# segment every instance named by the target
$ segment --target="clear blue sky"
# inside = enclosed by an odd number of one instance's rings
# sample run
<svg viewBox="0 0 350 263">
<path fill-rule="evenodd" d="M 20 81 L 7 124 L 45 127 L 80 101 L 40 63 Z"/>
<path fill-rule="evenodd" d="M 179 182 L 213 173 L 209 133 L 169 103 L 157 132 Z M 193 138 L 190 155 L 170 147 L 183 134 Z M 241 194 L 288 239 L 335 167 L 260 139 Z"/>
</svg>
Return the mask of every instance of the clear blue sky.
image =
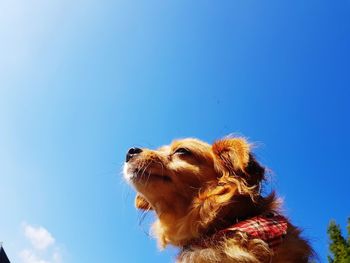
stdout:
<svg viewBox="0 0 350 263">
<path fill-rule="evenodd" d="M 285 199 L 285 210 L 295 223 L 305 229 L 322 262 L 326 261 L 327 245 L 326 230 L 329 220 L 333 218 L 344 226 L 350 213 L 349 190 L 350 180 L 349 168 L 350 126 L 349 122 L 350 78 L 350 4 L 349 0 L 329 1 L 318 0 L 271 1 L 238 0 L 232 1 L 135 1 L 1 0 L 0 5 L 0 193 L 1 202 L 0 237 L 11 260 L 18 263 L 60 262 L 53 254 L 58 253 L 64 263 L 95 262 L 171 262 L 175 250 L 157 251 L 156 242 L 146 235 L 151 215 L 139 226 L 140 215 L 133 207 L 134 192 L 122 181 L 121 170 L 126 150 L 132 145 L 154 147 L 169 143 L 174 138 L 193 136 L 209 142 L 231 133 L 239 133 L 258 143 L 257 155 L 262 162 L 275 172 L 269 184 Z M 43 248 L 34 243 L 30 229 L 45 228 L 49 236 Z"/>
</svg>

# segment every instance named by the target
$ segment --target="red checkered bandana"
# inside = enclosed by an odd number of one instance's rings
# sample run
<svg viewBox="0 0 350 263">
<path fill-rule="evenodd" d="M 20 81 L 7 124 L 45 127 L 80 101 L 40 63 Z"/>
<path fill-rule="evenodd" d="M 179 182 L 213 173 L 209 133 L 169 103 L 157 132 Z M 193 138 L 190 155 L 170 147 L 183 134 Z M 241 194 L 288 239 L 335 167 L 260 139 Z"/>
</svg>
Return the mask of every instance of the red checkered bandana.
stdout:
<svg viewBox="0 0 350 263">
<path fill-rule="evenodd" d="M 208 239 L 200 239 L 191 243 L 195 246 L 207 247 L 211 242 L 220 240 L 223 236 L 228 237 L 235 235 L 234 234 L 238 231 L 246 233 L 249 237 L 261 239 L 267 243 L 271 249 L 275 250 L 279 244 L 281 244 L 284 238 L 287 233 L 288 223 L 287 219 L 281 215 L 275 214 L 269 214 L 267 215 L 257 216 L 237 223 L 228 228 L 222 230 L 217 233 L 213 236 Z"/>
<path fill-rule="evenodd" d="M 271 249 L 276 249 L 279 244 L 283 241 L 283 239 L 287 233 L 288 224 L 286 218 L 280 215 L 276 214 L 270 214 L 272 215 L 258 216 L 240 222 L 222 231 L 227 232 L 235 231 L 239 231 L 247 233 L 251 237 L 258 238 L 264 241 L 268 244 Z"/>
</svg>

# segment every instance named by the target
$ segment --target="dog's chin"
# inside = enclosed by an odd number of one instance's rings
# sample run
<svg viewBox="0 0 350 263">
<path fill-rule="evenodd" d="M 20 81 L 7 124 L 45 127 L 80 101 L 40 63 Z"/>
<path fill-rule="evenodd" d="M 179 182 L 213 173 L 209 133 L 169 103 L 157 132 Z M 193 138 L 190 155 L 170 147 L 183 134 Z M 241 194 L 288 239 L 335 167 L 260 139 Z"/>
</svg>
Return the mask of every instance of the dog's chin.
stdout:
<svg viewBox="0 0 350 263">
<path fill-rule="evenodd" d="M 135 185 L 142 184 L 148 184 L 152 182 L 170 182 L 172 181 L 170 177 L 166 175 L 146 170 L 140 170 L 136 168 L 134 168 L 126 162 L 124 165 L 123 171 L 124 177 L 126 180 L 128 182 Z"/>
</svg>

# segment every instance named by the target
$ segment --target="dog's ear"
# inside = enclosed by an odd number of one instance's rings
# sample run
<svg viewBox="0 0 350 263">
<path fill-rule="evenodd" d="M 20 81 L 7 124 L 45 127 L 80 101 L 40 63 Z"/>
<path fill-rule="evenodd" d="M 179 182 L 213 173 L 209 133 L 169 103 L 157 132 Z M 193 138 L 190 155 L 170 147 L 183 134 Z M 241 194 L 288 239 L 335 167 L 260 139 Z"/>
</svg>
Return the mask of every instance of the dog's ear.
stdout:
<svg viewBox="0 0 350 263">
<path fill-rule="evenodd" d="M 228 173 L 233 175 L 240 171 L 244 171 L 248 164 L 250 156 L 250 146 L 248 142 L 243 138 L 227 138 L 216 141 L 212 146 L 212 150 L 215 158 L 215 166 L 217 170 L 221 173 Z"/>
<path fill-rule="evenodd" d="M 251 153 L 250 154 L 251 147 L 245 138 L 226 138 L 214 142 L 212 146 L 212 151 L 214 159 L 214 165 L 216 170 L 219 174 L 217 181 L 210 182 L 207 186 L 202 188 L 197 197 L 195 197 L 190 211 L 186 217 L 192 224 L 194 230 L 201 229 L 207 229 L 218 217 L 223 218 L 223 214 L 232 212 L 232 202 L 234 197 L 243 198 L 250 197 L 253 202 L 259 194 L 260 183 L 264 175 L 264 168 L 260 166 Z M 245 210 L 243 209 L 236 210 L 237 216 L 244 216 Z"/>
<path fill-rule="evenodd" d="M 259 164 L 251 153 L 251 146 L 246 139 L 242 138 L 226 138 L 217 141 L 212 145 L 212 149 L 214 156 L 215 167 L 221 175 L 231 176 L 235 177 L 239 179 L 244 179 L 248 186 L 258 185 L 260 181 L 264 179 L 265 169 Z"/>
<path fill-rule="evenodd" d="M 144 197 L 139 194 L 137 194 L 135 200 L 135 207 L 141 210 L 151 210 L 153 209 L 150 204 Z"/>
</svg>

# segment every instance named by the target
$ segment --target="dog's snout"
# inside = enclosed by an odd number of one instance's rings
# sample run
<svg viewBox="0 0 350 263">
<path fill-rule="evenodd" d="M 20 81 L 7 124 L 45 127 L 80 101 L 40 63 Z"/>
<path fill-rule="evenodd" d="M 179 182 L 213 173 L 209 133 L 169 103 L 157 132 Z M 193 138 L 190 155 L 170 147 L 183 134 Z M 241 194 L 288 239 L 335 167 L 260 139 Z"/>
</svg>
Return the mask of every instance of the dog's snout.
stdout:
<svg viewBox="0 0 350 263">
<path fill-rule="evenodd" d="M 126 155 L 126 162 L 127 162 L 131 159 L 136 155 L 142 152 L 142 149 L 135 147 L 133 147 L 129 149 Z"/>
</svg>

